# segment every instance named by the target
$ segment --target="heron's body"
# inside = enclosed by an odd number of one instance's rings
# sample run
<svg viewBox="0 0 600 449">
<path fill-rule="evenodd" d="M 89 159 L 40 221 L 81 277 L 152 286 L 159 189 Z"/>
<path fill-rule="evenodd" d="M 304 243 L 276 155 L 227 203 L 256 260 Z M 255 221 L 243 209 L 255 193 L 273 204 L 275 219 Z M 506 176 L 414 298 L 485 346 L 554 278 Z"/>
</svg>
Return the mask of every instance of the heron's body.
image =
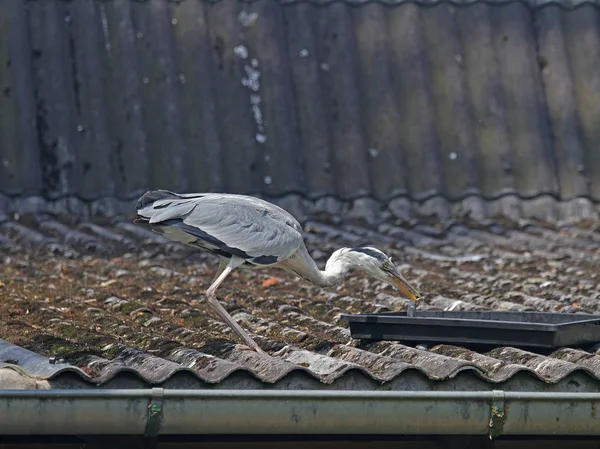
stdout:
<svg viewBox="0 0 600 449">
<path fill-rule="evenodd" d="M 283 209 L 269 202 L 250 196 L 216 193 L 177 194 L 169 191 L 158 190 L 148 192 L 141 197 L 136 205 L 137 215 L 135 222 L 147 225 L 167 238 L 213 253 L 221 259 L 214 282 L 207 291 L 208 303 L 233 329 L 248 345 L 261 352 L 259 347 L 239 326 L 220 305 L 214 295 L 215 290 L 231 271 L 238 267 L 257 268 L 272 266 L 292 272 L 318 285 L 331 286 L 339 283 L 353 265 L 371 271 L 378 264 L 386 265 L 390 270 L 394 268 L 387 256 L 373 248 L 343 248 L 335 252 L 328 261 L 325 271 L 321 271 L 310 256 L 303 241 L 301 225 L 293 216 Z M 397 273 L 413 298 L 419 294 Z"/>
</svg>

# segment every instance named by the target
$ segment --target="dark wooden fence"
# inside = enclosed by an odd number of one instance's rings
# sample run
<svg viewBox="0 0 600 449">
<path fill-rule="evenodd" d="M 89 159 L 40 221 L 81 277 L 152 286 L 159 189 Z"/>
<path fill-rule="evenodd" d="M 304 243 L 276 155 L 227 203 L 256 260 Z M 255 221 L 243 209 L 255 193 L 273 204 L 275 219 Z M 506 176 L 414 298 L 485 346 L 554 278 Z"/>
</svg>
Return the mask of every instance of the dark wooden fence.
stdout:
<svg viewBox="0 0 600 449">
<path fill-rule="evenodd" d="M 553 4 L 536 1 L 443 3 L 437 2 L 317 2 L 162 0 L 1 0 L 0 11 L 0 193 L 10 196 L 38 195 L 48 199 L 75 197 L 85 201 L 108 197 L 130 200 L 151 187 L 184 191 L 222 191 L 256 193 L 275 197 L 294 192 L 311 199 L 332 195 L 344 201 L 366 196 L 384 202 L 397 197 L 420 201 L 437 196 L 455 202 L 471 195 L 488 200 L 510 195 L 525 199 L 548 195 L 560 201 L 583 197 L 596 203 L 600 198 L 600 8 L 592 2 Z"/>
</svg>

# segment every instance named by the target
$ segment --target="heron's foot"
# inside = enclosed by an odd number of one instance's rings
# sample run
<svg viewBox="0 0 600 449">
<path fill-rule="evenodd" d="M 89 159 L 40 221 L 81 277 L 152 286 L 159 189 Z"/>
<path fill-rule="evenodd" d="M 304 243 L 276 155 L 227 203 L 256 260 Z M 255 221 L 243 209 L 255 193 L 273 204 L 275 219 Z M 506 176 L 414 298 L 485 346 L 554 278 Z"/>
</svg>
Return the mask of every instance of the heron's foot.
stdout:
<svg viewBox="0 0 600 449">
<path fill-rule="evenodd" d="M 255 344 L 249 346 L 251 349 L 260 354 L 263 355 L 269 356 L 269 354 L 268 354 L 264 351 L 254 342 L 253 343 Z M 249 344 L 249 342 L 246 342 L 246 344 Z"/>
<path fill-rule="evenodd" d="M 267 353 L 260 348 L 258 347 L 251 347 L 247 345 L 247 349 L 243 349 L 245 350 L 255 352 L 262 355 L 269 357 L 271 357 L 270 354 Z"/>
<path fill-rule="evenodd" d="M 264 351 L 260 348 L 260 347 L 246 332 L 240 333 L 236 332 L 237 336 L 241 339 L 244 344 L 249 347 L 249 349 L 263 355 L 269 355 Z M 235 333 L 235 328 L 234 331 Z"/>
</svg>

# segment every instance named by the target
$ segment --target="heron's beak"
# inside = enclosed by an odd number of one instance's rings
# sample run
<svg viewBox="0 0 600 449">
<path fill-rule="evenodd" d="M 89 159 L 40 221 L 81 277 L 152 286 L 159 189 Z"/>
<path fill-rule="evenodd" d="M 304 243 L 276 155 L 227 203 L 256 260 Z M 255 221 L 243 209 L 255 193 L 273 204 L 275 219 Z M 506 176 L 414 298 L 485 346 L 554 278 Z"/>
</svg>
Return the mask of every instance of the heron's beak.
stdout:
<svg viewBox="0 0 600 449">
<path fill-rule="evenodd" d="M 416 303 L 421 300 L 422 296 L 403 276 L 401 273 L 396 270 L 388 273 L 388 279 L 391 284 L 397 288 L 404 294 L 411 299 Z"/>
</svg>

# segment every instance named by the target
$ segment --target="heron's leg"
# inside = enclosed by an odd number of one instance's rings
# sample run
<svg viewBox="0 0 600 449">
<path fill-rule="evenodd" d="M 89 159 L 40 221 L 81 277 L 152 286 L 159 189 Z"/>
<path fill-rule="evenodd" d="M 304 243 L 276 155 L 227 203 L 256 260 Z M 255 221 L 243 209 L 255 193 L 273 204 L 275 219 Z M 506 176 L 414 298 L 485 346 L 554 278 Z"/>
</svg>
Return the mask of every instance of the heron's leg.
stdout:
<svg viewBox="0 0 600 449">
<path fill-rule="evenodd" d="M 218 287 L 225 279 L 239 264 L 236 265 L 235 261 L 232 259 L 223 271 L 206 291 L 207 303 L 219 316 L 226 324 L 228 324 L 238 337 L 244 341 L 247 345 L 259 353 L 264 353 L 257 343 L 252 339 L 223 307 L 216 298 L 215 292 Z"/>
<path fill-rule="evenodd" d="M 214 277 L 211 282 L 211 285 L 216 281 L 223 272 L 224 271 L 228 264 L 228 260 L 226 259 L 220 259 L 219 265 L 217 271 L 214 276 Z"/>
</svg>

